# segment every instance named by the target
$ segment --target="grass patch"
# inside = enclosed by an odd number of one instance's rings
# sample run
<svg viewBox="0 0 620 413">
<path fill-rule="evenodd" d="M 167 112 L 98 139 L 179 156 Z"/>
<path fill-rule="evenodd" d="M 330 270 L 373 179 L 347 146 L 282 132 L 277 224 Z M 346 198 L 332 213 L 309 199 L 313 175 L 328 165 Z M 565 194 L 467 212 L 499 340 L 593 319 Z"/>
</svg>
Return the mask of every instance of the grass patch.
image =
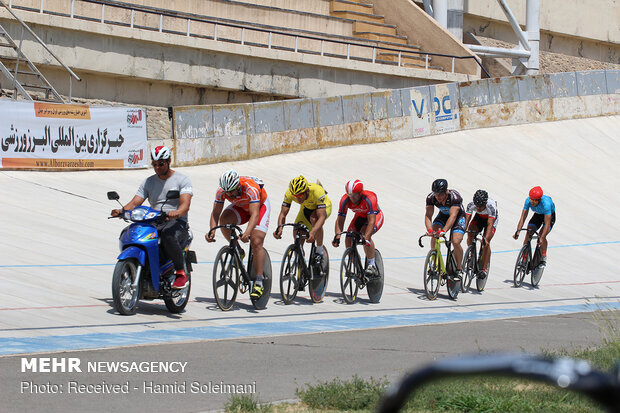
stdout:
<svg viewBox="0 0 620 413">
<path fill-rule="evenodd" d="M 298 397 L 307 405 L 311 408 L 318 409 L 353 410 L 365 410 L 374 408 L 389 383 L 384 379 L 379 380 L 372 378 L 367 381 L 355 375 L 351 380 L 341 380 L 337 378 L 331 381 L 321 382 L 315 385 L 306 384 L 304 387 L 296 391 Z"/>
<path fill-rule="evenodd" d="M 225 405 L 225 412 L 230 413 L 269 413 L 273 411 L 272 404 L 261 405 L 258 399 L 255 395 L 243 394 L 241 395 L 232 395 L 229 401 Z"/>
</svg>

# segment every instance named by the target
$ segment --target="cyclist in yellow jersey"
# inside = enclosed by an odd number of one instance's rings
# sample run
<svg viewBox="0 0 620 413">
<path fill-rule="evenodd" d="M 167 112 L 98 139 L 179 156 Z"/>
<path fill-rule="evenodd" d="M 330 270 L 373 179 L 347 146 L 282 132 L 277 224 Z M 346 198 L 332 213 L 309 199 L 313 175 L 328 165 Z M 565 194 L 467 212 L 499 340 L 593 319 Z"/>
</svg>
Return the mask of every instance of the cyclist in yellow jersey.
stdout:
<svg viewBox="0 0 620 413">
<path fill-rule="evenodd" d="M 305 225 L 310 231 L 307 240 L 309 243 L 316 242 L 316 252 L 322 256 L 324 252 L 323 247 L 323 225 L 331 213 L 332 207 L 331 201 L 328 197 L 326 192 L 320 183 L 309 183 L 304 176 L 300 176 L 291 180 L 288 189 L 285 194 L 278 220 L 278 226 L 284 224 L 287 215 L 290 209 L 292 200 L 301 205 L 295 223 L 300 223 Z M 273 234 L 276 239 L 281 239 L 282 228 L 278 228 Z"/>
</svg>

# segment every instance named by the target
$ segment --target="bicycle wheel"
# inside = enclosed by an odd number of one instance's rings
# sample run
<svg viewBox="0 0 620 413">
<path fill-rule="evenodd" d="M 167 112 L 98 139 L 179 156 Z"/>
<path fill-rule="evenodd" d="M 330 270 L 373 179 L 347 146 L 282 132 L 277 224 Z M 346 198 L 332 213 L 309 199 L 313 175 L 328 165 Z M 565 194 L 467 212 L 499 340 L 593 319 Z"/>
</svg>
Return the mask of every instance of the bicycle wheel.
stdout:
<svg viewBox="0 0 620 413">
<path fill-rule="evenodd" d="M 437 252 L 433 248 L 427 255 L 426 260 L 424 266 L 424 286 L 427 298 L 430 300 L 435 300 L 438 294 L 441 282 L 440 277 L 440 273 Z"/>
<path fill-rule="evenodd" d="M 514 287 L 520 287 L 526 274 L 528 265 L 529 257 L 529 249 L 528 245 L 524 245 L 520 251 L 515 265 L 514 274 Z"/>
<path fill-rule="evenodd" d="M 451 253 L 448 259 L 451 264 L 446 266 L 451 270 L 448 272 L 446 286 L 448 294 L 451 299 L 456 300 L 458 295 L 461 290 L 462 280 L 456 276 L 456 271 L 457 267 L 454 256 Z"/>
<path fill-rule="evenodd" d="M 536 263 L 536 267 L 534 269 L 531 273 L 531 282 L 532 286 L 537 287 L 542 277 L 545 268 L 541 268 L 539 264 L 540 264 L 542 257 L 540 246 L 537 246 L 534 254 L 534 258 L 533 262 Z"/>
<path fill-rule="evenodd" d="M 272 272 L 270 256 L 264 247 L 265 259 L 263 271 L 263 293 L 260 298 L 256 299 L 251 297 L 252 303 L 255 309 L 261 310 L 266 308 L 268 301 L 269 301 L 272 284 Z M 250 279 L 255 280 L 256 278 L 256 274 L 253 264 L 249 270 L 250 275 Z"/>
<path fill-rule="evenodd" d="M 294 300 L 298 292 L 301 272 L 300 258 L 294 244 L 290 244 L 285 252 L 280 269 L 280 291 L 283 302 L 288 305 Z"/>
<path fill-rule="evenodd" d="M 232 248 L 229 245 L 221 248 L 216 256 L 213 272 L 213 290 L 217 305 L 221 310 L 226 311 L 230 309 L 235 302 L 238 290 L 239 282 L 239 269 L 233 264 L 235 259 Z"/>
<path fill-rule="evenodd" d="M 326 249 L 324 246 L 322 262 L 319 270 L 314 264 L 310 266 L 311 279 L 309 283 L 309 290 L 311 299 L 314 303 L 318 303 L 322 301 L 325 295 L 329 277 L 329 257 Z M 313 262 L 314 257 L 310 256 L 310 262 Z"/>
<path fill-rule="evenodd" d="M 341 263 L 340 274 L 340 279 L 341 289 L 344 300 L 347 304 L 351 304 L 355 302 L 358 290 L 358 285 L 355 279 L 360 276 L 357 273 L 358 269 L 354 257 L 354 253 L 352 247 L 345 249 Z"/>
<path fill-rule="evenodd" d="M 476 277 L 476 283 L 477 289 L 480 293 L 484 290 L 486 283 L 489 277 L 490 271 L 491 257 L 489 257 L 489 262 L 487 268 L 487 276 L 483 279 L 478 278 L 480 277 Z M 482 250 L 479 255 L 480 255 L 478 261 L 478 267 L 480 270 L 483 266 L 482 259 Z"/>
<path fill-rule="evenodd" d="M 370 302 L 373 303 L 379 303 L 382 295 L 384 283 L 384 267 L 382 258 L 381 254 L 379 250 L 375 249 L 375 264 L 378 270 L 380 275 L 378 279 L 371 280 L 367 285 L 367 290 Z"/>
<path fill-rule="evenodd" d="M 463 270 L 463 280 L 461 286 L 463 292 L 467 292 L 469 289 L 472 281 L 475 276 L 476 264 L 476 260 L 474 243 L 467 248 L 467 249 L 464 255 L 462 266 Z"/>
</svg>

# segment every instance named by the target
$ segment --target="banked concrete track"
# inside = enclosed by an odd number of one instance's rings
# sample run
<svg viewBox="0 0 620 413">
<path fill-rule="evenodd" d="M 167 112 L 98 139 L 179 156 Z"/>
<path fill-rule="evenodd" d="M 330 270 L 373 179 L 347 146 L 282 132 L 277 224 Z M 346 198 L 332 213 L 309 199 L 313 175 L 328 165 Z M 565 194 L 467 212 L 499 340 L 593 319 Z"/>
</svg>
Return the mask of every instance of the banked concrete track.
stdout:
<svg viewBox="0 0 620 413">
<path fill-rule="evenodd" d="M 126 203 L 151 170 L 70 172 L 65 173 L 0 171 L 3 236 L 0 241 L 0 354 L 32 353 L 157 343 L 310 332 L 317 332 L 580 312 L 619 306 L 620 286 L 616 262 L 620 252 L 617 218 L 619 195 L 620 116 L 615 116 L 465 131 L 397 142 L 327 149 L 237 162 L 177 169 L 191 178 L 195 190 L 190 217 L 199 264 L 194 267 L 191 301 L 183 314 L 170 315 L 161 301 L 143 302 L 135 316 L 119 316 L 111 306 L 111 278 L 118 249 L 118 235 L 125 224 L 106 218 L 115 204 L 106 199 L 106 191 L 117 190 Z M 339 279 L 340 249 L 329 248 L 331 257 L 329 291 L 323 303 L 313 304 L 303 292 L 293 305 L 283 306 L 276 282 L 267 310 L 256 312 L 245 295 L 230 312 L 222 312 L 215 306 L 211 284 L 214 255 L 224 243 L 221 234 L 214 246 L 204 241 L 219 174 L 232 166 L 242 174 L 261 176 L 272 201 L 271 228 L 273 232 L 284 190 L 292 177 L 302 174 L 311 179 L 320 179 L 336 206 L 348 179 L 361 178 L 367 188 L 376 192 L 387 220 L 375 240 L 385 259 L 386 283 L 381 303 L 370 305 L 364 291 L 355 305 L 346 305 L 341 298 Z M 485 188 L 499 204 L 499 227 L 494 240 L 491 273 L 485 292 L 461 294 L 456 302 L 449 300 L 443 287 L 438 299 L 431 302 L 424 297 L 422 270 L 427 249 L 418 248 L 417 237 L 423 233 L 424 201 L 433 179 L 443 177 L 469 201 L 477 188 Z M 550 236 L 549 262 L 539 288 L 531 288 L 527 279 L 522 288 L 512 287 L 513 265 L 522 242 L 511 239 L 527 192 L 533 185 L 541 185 L 557 205 L 557 224 Z M 282 254 L 292 238 L 290 232 L 279 242 L 270 235 L 266 241 L 277 280 Z M 332 239 L 336 210 L 326 224 L 326 239 Z M 288 217 L 294 219 L 296 207 Z"/>
</svg>

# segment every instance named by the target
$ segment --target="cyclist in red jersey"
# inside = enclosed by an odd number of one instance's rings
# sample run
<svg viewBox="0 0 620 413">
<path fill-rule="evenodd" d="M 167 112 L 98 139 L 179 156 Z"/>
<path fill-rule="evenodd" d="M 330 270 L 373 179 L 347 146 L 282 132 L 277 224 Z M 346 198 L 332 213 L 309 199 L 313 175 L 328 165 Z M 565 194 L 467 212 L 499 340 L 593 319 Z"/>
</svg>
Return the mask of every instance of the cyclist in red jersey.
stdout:
<svg viewBox="0 0 620 413">
<path fill-rule="evenodd" d="M 360 232 L 364 235 L 366 242 L 364 249 L 368 263 L 366 274 L 369 278 L 375 278 L 379 276 L 379 273 L 375 263 L 375 245 L 372 239 L 372 235 L 378 231 L 383 224 L 384 220 L 383 212 L 379 208 L 376 194 L 370 191 L 364 190 L 363 183 L 358 180 L 350 180 L 345 186 L 346 194 L 341 198 L 339 206 L 338 217 L 335 224 L 335 233 L 337 234 L 332 242 L 333 247 L 339 246 L 340 234 L 343 230 L 348 209 L 351 209 L 355 214 L 347 230 Z M 352 241 L 348 236 L 344 244 L 348 247 L 352 246 Z"/>
<path fill-rule="evenodd" d="M 251 242 L 251 246 L 254 256 L 253 263 L 257 278 L 250 296 L 257 299 L 263 295 L 263 274 L 265 259 L 263 244 L 269 226 L 270 204 L 266 191 L 263 187 L 263 183 L 259 178 L 246 176 L 239 176 L 235 170 L 228 170 L 220 177 L 219 186 L 217 190 L 210 221 L 211 228 L 220 225 L 232 224 L 241 225 L 247 222 L 248 226 L 240 238 L 243 243 Z M 204 238 L 209 242 L 215 242 L 215 233 L 207 233 Z M 222 227 L 222 234 L 230 241 L 231 231 Z M 225 199 L 231 203 L 227 208 L 223 209 Z M 240 252 L 243 259 L 245 254 L 242 249 Z"/>
</svg>

